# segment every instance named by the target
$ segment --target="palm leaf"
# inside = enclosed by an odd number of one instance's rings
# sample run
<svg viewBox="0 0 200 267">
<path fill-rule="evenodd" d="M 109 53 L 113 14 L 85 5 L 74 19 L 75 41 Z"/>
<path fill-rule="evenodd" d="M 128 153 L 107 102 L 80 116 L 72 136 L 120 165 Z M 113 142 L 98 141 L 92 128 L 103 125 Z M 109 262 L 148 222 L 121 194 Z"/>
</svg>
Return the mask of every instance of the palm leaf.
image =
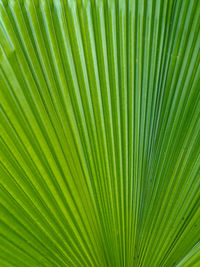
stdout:
<svg viewBox="0 0 200 267">
<path fill-rule="evenodd" d="M 136 266 L 200 266 L 200 79 L 200 1 L 195 0 L 8 0 L 0 0 L 0 178 L 0 266 Z"/>
</svg>

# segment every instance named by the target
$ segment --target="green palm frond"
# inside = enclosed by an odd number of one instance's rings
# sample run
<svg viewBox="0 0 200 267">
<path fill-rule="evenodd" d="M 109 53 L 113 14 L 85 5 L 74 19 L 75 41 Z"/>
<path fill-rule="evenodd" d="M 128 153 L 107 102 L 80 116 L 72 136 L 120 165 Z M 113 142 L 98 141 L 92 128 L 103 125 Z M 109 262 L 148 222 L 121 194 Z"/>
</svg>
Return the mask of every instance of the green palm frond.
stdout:
<svg viewBox="0 0 200 267">
<path fill-rule="evenodd" d="M 0 266 L 22 266 L 116 267 L 142 266 L 147 267 L 200 266 L 200 0 L 0 0 Z"/>
</svg>

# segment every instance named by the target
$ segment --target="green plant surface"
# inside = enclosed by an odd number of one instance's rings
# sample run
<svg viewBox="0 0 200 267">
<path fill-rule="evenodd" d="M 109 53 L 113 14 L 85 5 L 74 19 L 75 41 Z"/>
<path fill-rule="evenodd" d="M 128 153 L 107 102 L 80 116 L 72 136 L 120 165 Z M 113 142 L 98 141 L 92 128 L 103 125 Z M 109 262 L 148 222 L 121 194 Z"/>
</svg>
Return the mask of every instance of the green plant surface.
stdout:
<svg viewBox="0 0 200 267">
<path fill-rule="evenodd" d="M 55 266 L 80 267 L 143 267 L 200 266 L 200 0 L 0 0 L 0 267 L 14 266 L 23 267 Z"/>
</svg>

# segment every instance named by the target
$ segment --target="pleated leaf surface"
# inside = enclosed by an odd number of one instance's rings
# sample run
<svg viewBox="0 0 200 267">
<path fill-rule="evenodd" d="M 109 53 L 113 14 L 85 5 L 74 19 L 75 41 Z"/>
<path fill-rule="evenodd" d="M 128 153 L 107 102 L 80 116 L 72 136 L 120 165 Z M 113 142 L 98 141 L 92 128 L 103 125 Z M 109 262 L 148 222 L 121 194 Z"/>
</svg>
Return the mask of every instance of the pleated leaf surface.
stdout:
<svg viewBox="0 0 200 267">
<path fill-rule="evenodd" d="M 0 266 L 22 266 L 115 267 L 200 266 L 200 0 L 0 0 Z"/>
</svg>

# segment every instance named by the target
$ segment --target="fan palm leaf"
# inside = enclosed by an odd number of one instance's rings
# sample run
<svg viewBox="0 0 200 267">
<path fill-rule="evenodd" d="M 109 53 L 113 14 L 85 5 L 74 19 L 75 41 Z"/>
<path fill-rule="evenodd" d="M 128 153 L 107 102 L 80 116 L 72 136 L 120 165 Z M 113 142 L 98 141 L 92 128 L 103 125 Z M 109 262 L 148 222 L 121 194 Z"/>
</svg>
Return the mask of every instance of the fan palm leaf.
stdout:
<svg viewBox="0 0 200 267">
<path fill-rule="evenodd" d="M 0 266 L 84 266 L 88 267 L 125 266 L 200 266 L 200 1 L 194 0 L 0 0 Z"/>
</svg>

